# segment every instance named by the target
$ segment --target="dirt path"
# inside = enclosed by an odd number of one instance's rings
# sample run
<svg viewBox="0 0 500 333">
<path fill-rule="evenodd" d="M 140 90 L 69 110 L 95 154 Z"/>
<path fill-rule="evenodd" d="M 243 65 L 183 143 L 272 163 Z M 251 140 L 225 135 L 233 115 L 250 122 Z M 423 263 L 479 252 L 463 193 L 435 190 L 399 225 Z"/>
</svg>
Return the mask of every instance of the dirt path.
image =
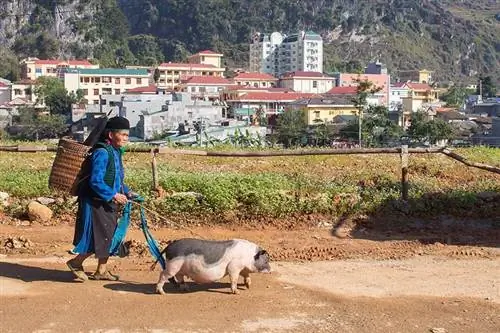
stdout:
<svg viewBox="0 0 500 333">
<path fill-rule="evenodd" d="M 332 238 L 328 230 L 316 229 L 290 231 L 218 229 L 198 230 L 211 238 L 241 237 L 256 241 L 267 247 L 274 258 L 272 274 L 254 274 L 252 290 L 242 290 L 240 295 L 230 295 L 228 279 L 209 285 L 192 285 L 190 292 L 182 293 L 168 286 L 166 296 L 154 295 L 154 285 L 159 275 L 159 267 L 153 272 L 149 271 L 151 256 L 143 249 L 141 233 L 134 229 L 128 237 L 134 241 L 131 257 L 113 259 L 110 266 L 122 277 L 120 282 L 74 282 L 64 263 L 67 259 L 73 229 L 69 226 L 48 227 L 0 225 L 1 252 L 0 257 L 0 332 L 278 332 L 432 332 L 500 332 L 500 252 L 498 248 L 463 246 L 450 246 L 437 242 L 429 243 L 412 240 L 369 240 Z M 156 229 L 153 234 L 161 240 L 190 235 L 186 232 L 167 229 Z M 86 267 L 89 272 L 96 268 L 96 260 L 90 260 Z M 9 240 L 16 240 L 16 249 L 4 247 Z"/>
</svg>

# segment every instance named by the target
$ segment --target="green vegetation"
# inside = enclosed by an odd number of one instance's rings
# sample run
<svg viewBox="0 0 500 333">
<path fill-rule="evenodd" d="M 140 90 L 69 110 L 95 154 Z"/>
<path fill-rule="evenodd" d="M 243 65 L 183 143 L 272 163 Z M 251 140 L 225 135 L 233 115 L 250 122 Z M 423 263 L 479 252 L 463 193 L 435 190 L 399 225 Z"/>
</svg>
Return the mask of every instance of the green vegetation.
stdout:
<svg viewBox="0 0 500 333">
<path fill-rule="evenodd" d="M 358 72 L 369 60 L 378 59 L 386 64 L 394 77 L 398 70 L 425 68 L 435 71 L 434 77 L 438 79 L 465 79 L 476 73 L 488 73 L 495 83 L 500 77 L 498 37 L 500 33 L 495 15 L 500 8 L 489 0 L 461 1 L 445 0 L 441 1 L 391 0 L 376 1 L 308 0 L 291 2 L 287 0 L 193 1 L 169 0 L 75 0 L 56 1 L 33 0 L 33 10 L 29 19 L 9 34 L 18 37 L 9 45 L 18 57 L 33 56 L 51 58 L 61 55 L 96 58 L 102 66 L 124 66 L 128 64 L 154 65 L 164 60 L 182 61 L 191 54 L 204 49 L 212 49 L 224 53 L 226 66 L 248 66 L 248 42 L 254 32 L 282 31 L 292 34 L 300 29 L 317 31 L 325 38 L 325 72 L 341 71 Z M 74 10 L 75 14 L 64 20 L 62 26 L 76 35 L 65 41 L 54 34 L 56 22 L 54 15 L 56 5 L 65 10 Z"/>
<path fill-rule="evenodd" d="M 193 196 L 168 195 L 162 198 L 155 198 L 151 189 L 151 172 L 147 155 L 127 153 L 125 157 L 125 165 L 127 169 L 126 182 L 136 191 L 146 196 L 148 206 L 168 218 L 182 216 L 189 221 L 228 214 L 235 214 L 241 217 L 265 216 L 271 218 L 293 216 L 304 214 L 325 214 L 329 216 L 338 216 L 346 214 L 373 214 L 394 212 L 394 202 L 400 195 L 399 157 L 395 155 L 308 156 L 297 157 L 233 158 L 200 157 L 185 155 L 160 156 L 158 161 L 160 185 L 169 193 L 194 191 L 203 195 L 203 199 L 199 201 Z M 486 191 L 500 191 L 500 179 L 498 175 L 467 167 L 441 155 L 411 155 L 410 160 L 410 190 L 409 215 L 424 217 L 447 214 L 464 217 L 489 218 L 498 216 L 500 207 L 494 203 L 481 201 L 477 194 Z M 0 157 L 4 162 L 0 167 L 0 190 L 19 198 L 36 197 L 42 195 L 51 195 L 47 182 L 54 153 L 23 154 L 19 153 L 0 153 Z M 500 166 L 500 150 L 489 148 L 458 149 L 457 151 L 475 161 L 490 163 Z M 75 209 L 69 205 L 66 209 Z"/>
</svg>

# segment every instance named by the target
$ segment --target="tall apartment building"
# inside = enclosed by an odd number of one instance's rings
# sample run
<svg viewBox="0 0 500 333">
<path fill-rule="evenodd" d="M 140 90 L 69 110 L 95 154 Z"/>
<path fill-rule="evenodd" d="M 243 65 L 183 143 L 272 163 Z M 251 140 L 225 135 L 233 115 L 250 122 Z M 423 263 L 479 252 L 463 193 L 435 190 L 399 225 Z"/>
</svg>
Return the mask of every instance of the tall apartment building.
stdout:
<svg viewBox="0 0 500 333">
<path fill-rule="evenodd" d="M 274 32 L 270 34 L 264 33 L 255 33 L 250 44 L 250 72 L 256 72 L 267 73 L 279 78 L 284 73 L 297 71 L 318 72 L 323 72 L 323 41 L 320 35 L 311 31 L 302 31 L 288 35 L 278 32 Z"/>
</svg>

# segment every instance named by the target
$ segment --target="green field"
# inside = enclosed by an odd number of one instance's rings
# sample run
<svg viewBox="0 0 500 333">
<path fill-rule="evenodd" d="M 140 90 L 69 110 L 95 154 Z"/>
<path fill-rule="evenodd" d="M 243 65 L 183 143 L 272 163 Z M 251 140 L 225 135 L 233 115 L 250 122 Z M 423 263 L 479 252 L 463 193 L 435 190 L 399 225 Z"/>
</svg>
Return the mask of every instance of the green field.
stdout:
<svg viewBox="0 0 500 333">
<path fill-rule="evenodd" d="M 264 216 L 272 218 L 312 214 L 324 214 L 335 216 L 350 214 L 390 214 L 400 196 L 400 164 L 398 155 L 352 155 L 240 158 L 192 156 L 188 155 L 160 155 L 158 159 L 159 181 L 166 194 L 163 198 L 156 198 L 151 190 L 152 179 L 150 154 L 128 152 L 124 157 L 127 184 L 133 189 L 146 197 L 148 206 L 167 216 L 180 215 L 194 217 L 220 215 L 231 213 L 249 217 Z M 500 192 L 500 175 L 469 167 L 440 154 L 410 155 L 410 187 L 409 214 L 416 216 L 429 216 L 445 214 L 483 218 L 500 216 L 500 205 L 496 202 L 483 202 L 478 192 Z M 8 193 L 20 202 L 37 196 L 58 196 L 48 189 L 48 177 L 55 153 L 16 153 L 0 152 L 0 190 Z M 473 161 L 500 166 L 500 150 L 491 148 L 463 148 L 455 151 Z M 178 196 L 173 193 L 190 191 L 201 193 L 204 198 L 200 202 L 191 196 Z M 57 208 L 55 213 L 61 213 L 71 208 L 69 204 Z M 12 214 L 20 212 L 13 205 L 3 211 Z"/>
</svg>

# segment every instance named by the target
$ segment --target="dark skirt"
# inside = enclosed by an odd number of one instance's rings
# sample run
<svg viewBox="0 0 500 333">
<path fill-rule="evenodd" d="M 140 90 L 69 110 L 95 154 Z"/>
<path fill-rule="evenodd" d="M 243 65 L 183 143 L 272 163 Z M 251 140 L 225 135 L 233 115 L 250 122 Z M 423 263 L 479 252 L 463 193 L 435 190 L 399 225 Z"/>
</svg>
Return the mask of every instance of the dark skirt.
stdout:
<svg viewBox="0 0 500 333">
<path fill-rule="evenodd" d="M 118 212 L 118 206 L 116 203 L 93 199 L 85 197 L 80 197 L 78 203 L 78 207 L 73 244 L 75 247 L 74 252 L 79 254 L 90 253 L 95 253 L 96 258 L 105 258 L 110 256 L 110 249 L 114 233 L 117 226 Z"/>
</svg>

